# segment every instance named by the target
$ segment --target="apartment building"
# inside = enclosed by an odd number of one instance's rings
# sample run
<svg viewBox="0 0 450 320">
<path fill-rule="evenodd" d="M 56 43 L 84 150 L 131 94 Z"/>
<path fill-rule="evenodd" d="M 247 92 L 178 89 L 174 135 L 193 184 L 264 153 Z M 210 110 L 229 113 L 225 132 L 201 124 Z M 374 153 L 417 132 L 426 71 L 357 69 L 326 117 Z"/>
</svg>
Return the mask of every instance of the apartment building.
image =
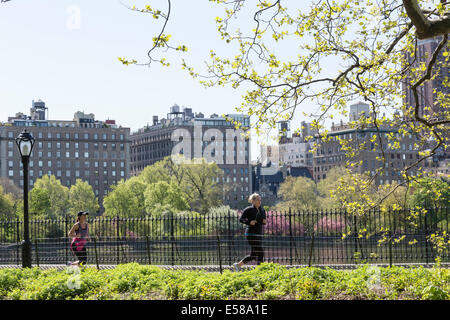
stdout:
<svg viewBox="0 0 450 320">
<path fill-rule="evenodd" d="M 75 113 L 73 120 L 47 120 L 45 101 L 34 101 L 29 116 L 19 113 L 9 118 L 8 122 L 0 124 L 0 177 L 5 177 L 11 180 L 18 186 L 23 187 L 23 176 L 22 165 L 17 147 L 15 143 L 15 139 L 23 129 L 27 129 L 36 140 L 30 162 L 29 174 L 31 188 L 36 180 L 46 175 L 54 175 L 60 180 L 62 184 L 69 187 L 75 183 L 78 178 L 88 182 L 92 187 L 101 204 L 111 185 L 115 184 L 122 179 L 127 179 L 130 175 L 130 129 L 117 126 L 114 120 L 98 121 L 93 114 Z"/>
<path fill-rule="evenodd" d="M 224 195 L 224 202 L 232 207 L 239 207 L 247 203 L 247 198 L 251 191 L 250 138 L 242 136 L 239 131 L 234 129 L 234 125 L 223 117 L 213 114 L 207 119 L 202 113 L 193 113 L 191 108 L 181 108 L 177 105 L 173 105 L 166 117 L 161 119 L 157 116 L 153 116 L 153 123 L 131 134 L 130 161 L 130 169 L 131 175 L 138 175 L 145 167 L 174 154 L 182 154 L 185 158 L 190 159 L 203 157 L 210 161 L 214 161 L 224 172 L 223 180 L 219 182 L 230 187 L 231 191 Z M 250 126 L 250 116 L 238 114 L 225 115 L 240 123 L 242 131 L 246 132 Z"/>
<path fill-rule="evenodd" d="M 326 178 L 328 171 L 337 166 L 345 166 L 347 160 L 358 165 L 353 167 L 353 171 L 359 173 L 368 173 L 374 177 L 377 169 L 384 167 L 383 173 L 375 176 L 375 185 L 378 185 L 395 182 L 399 183 L 404 180 L 400 172 L 405 168 L 415 163 L 419 158 L 419 151 L 414 146 L 416 139 L 412 133 L 406 136 L 400 137 L 395 128 L 385 127 L 377 129 L 373 127 L 357 128 L 351 127 L 349 123 L 342 123 L 337 125 L 333 124 L 329 133 L 330 140 L 326 142 L 322 142 L 316 135 L 316 141 L 321 146 L 314 152 L 313 159 L 313 177 L 316 182 Z M 345 151 L 341 147 L 339 139 L 349 141 L 349 145 L 352 149 L 357 150 L 355 157 L 348 158 Z M 357 108 L 351 108 L 350 119 L 355 119 L 362 115 L 369 114 L 364 109 L 369 110 L 360 106 Z M 395 135 L 400 141 L 400 149 L 390 147 L 388 137 L 390 135 Z M 409 170 L 410 174 L 416 174 L 417 168 Z M 377 159 L 382 157 L 384 152 L 386 162 Z M 376 140 L 372 141 L 373 135 L 377 136 Z M 380 134 L 381 140 L 381 145 L 378 138 L 378 134 Z"/>
</svg>

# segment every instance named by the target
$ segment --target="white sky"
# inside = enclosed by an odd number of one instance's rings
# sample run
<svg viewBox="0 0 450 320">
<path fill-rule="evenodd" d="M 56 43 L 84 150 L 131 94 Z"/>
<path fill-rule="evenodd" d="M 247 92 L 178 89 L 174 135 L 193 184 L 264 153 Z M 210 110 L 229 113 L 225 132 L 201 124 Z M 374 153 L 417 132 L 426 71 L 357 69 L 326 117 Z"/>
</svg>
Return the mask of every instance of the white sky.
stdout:
<svg viewBox="0 0 450 320">
<path fill-rule="evenodd" d="M 162 21 L 156 21 L 148 15 L 130 11 L 117 0 L 37 0 L 31 1 L 13 0 L 0 5 L 0 121 L 7 121 L 7 117 L 19 112 L 29 113 L 32 100 L 43 99 L 48 107 L 50 119 L 71 119 L 76 111 L 93 112 L 98 120 L 115 119 L 117 123 L 134 131 L 151 122 L 152 116 L 165 117 L 170 107 L 174 104 L 193 108 L 193 112 L 201 112 L 208 116 L 213 113 L 236 113 L 234 107 L 239 105 L 243 91 L 226 88 L 205 88 L 180 68 L 180 61 L 183 56 L 192 66 L 202 66 L 211 49 L 226 53 L 227 45 L 219 37 L 216 29 L 215 16 L 223 16 L 223 6 L 218 6 L 206 0 L 185 1 L 173 0 L 172 16 L 167 33 L 172 34 L 173 45 L 184 44 L 190 49 L 187 54 L 168 55 L 172 65 L 169 69 L 158 65 L 150 67 L 122 66 L 117 57 L 135 58 L 145 62 L 146 54 L 152 43 L 152 37 L 157 35 Z M 131 1 L 123 0 L 125 4 L 141 6 L 149 3 L 153 7 L 165 9 L 166 0 Z M 257 142 L 253 137 L 251 155 L 253 161 L 259 153 Z M 296 129 L 303 120 L 299 112 L 291 128 Z M 79 25 L 76 18 L 79 11 Z"/>
</svg>

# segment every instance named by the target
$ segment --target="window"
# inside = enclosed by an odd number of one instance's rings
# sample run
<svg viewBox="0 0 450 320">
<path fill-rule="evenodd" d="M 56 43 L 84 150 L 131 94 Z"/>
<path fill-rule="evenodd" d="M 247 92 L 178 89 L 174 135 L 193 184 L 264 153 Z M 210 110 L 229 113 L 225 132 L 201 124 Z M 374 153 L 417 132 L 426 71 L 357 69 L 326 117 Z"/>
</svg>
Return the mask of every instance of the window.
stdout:
<svg viewBox="0 0 450 320">
<path fill-rule="evenodd" d="M 89 139 L 89 134 L 88 133 L 84 133 L 84 139 Z"/>
<path fill-rule="evenodd" d="M 8 138 L 14 138 L 13 133 L 14 132 L 8 132 Z"/>
<path fill-rule="evenodd" d="M 9 170 L 8 172 L 8 176 L 11 177 L 15 176 L 14 175 L 14 171 L 13 170 Z"/>
</svg>

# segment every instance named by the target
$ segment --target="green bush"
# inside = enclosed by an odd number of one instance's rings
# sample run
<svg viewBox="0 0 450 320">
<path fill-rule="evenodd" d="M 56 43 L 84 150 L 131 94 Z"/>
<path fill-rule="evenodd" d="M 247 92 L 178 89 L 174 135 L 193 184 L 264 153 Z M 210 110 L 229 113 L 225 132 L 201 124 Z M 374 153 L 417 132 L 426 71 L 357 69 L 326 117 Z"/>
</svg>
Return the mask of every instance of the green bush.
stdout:
<svg viewBox="0 0 450 320">
<path fill-rule="evenodd" d="M 357 269 L 342 271 L 330 269 L 312 268 L 288 269 L 282 265 L 271 263 L 264 263 L 253 269 L 236 273 L 226 269 L 222 274 L 203 271 L 164 270 L 157 267 L 131 263 L 117 266 L 115 269 L 99 270 L 92 268 L 75 269 L 69 268 L 64 271 L 32 269 L 0 269 L 0 299 L 35 299 L 39 300 L 60 299 L 87 299 L 91 300 L 114 299 L 197 299 L 201 300 L 216 299 L 297 299 L 301 300 L 324 299 L 421 299 L 448 300 L 450 288 L 450 270 L 439 268 L 428 269 L 424 268 L 409 268 L 395 267 L 379 268 L 361 264 Z"/>
</svg>

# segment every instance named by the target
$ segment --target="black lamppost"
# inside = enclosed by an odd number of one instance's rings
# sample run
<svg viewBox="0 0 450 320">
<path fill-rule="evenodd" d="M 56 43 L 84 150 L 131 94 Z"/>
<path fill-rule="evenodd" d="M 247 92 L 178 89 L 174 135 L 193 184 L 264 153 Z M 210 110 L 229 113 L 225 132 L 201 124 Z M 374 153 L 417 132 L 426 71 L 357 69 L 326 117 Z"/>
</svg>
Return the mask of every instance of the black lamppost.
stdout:
<svg viewBox="0 0 450 320">
<path fill-rule="evenodd" d="M 23 165 L 23 177 L 24 211 L 24 239 L 22 243 L 22 268 L 31 267 L 32 262 L 31 255 L 31 243 L 29 235 L 29 228 L 28 195 L 28 186 L 29 180 L 28 176 L 29 168 L 29 160 L 34 144 L 34 139 L 32 135 L 25 128 L 16 139 L 16 143 L 18 147 L 21 156 L 21 160 Z"/>
</svg>

